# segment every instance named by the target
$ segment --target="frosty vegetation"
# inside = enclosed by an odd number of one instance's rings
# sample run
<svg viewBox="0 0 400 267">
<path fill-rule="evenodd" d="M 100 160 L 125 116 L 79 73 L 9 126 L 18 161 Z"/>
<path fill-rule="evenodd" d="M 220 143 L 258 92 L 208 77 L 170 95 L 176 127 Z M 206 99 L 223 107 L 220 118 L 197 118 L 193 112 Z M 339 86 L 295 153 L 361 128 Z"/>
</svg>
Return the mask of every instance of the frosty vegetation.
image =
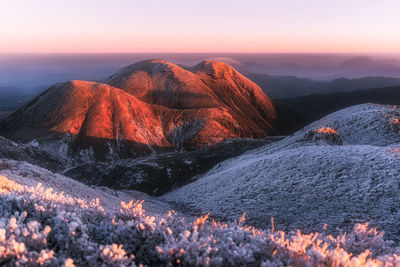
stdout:
<svg viewBox="0 0 400 267">
<path fill-rule="evenodd" d="M 175 191 L 173 195 L 184 198 L 185 207 L 196 204 L 212 214 L 217 207 L 228 220 L 220 221 L 200 211 L 195 219 L 169 210 L 171 206 L 140 194 L 89 187 L 63 176 L 24 162 L 0 159 L 0 266 L 237 266 L 400 266 L 400 247 L 386 237 L 398 242 L 398 212 L 399 143 L 398 126 L 395 118 L 400 118 L 397 107 L 362 105 L 326 118 L 281 141 L 247 153 L 235 159 L 225 161 L 195 182 L 193 191 L 187 186 Z M 317 232 L 280 231 L 279 217 L 302 219 L 300 229 L 311 231 L 302 225 L 323 223 L 316 214 L 327 220 L 326 213 L 318 213 L 316 199 L 306 192 L 318 192 L 327 199 L 319 205 L 340 219 L 344 218 L 343 209 L 348 207 L 348 214 L 358 216 L 372 214 L 368 219 L 380 228 L 373 228 L 367 223 L 355 224 L 349 233 L 338 230 L 338 234 L 332 237 L 330 228 L 342 225 L 332 219 Z M 277 184 L 287 189 L 290 184 L 296 189 L 292 195 L 297 206 L 288 201 L 288 194 L 282 194 L 283 201 L 272 206 L 274 198 L 269 199 L 267 188 L 272 192 L 284 192 L 270 188 Z M 275 212 L 268 228 L 250 226 L 253 214 L 266 225 L 271 216 L 260 216 L 260 210 L 266 214 Z M 280 176 L 270 174 L 276 168 Z M 217 192 L 219 182 L 223 190 Z M 278 163 L 285 167 L 277 169 Z M 282 179 L 284 173 L 288 179 Z M 247 198 L 240 198 L 242 193 Z M 145 202 L 139 200 L 142 196 Z"/>
<path fill-rule="evenodd" d="M 344 143 L 341 139 L 341 137 L 336 131 L 329 127 L 321 127 L 323 128 L 316 129 L 312 129 L 307 132 L 304 138 L 304 139 L 308 141 L 321 140 L 325 140 L 330 144 L 337 144 L 339 145 Z"/>
<path fill-rule="evenodd" d="M 158 266 L 176 265 L 189 266 L 222 266 L 243 265 L 252 266 L 325 265 L 344 266 L 353 265 L 388 266 L 400 264 L 400 249 L 393 247 L 391 242 L 384 239 L 383 234 L 365 224 L 357 224 L 352 232 L 334 237 L 323 232 L 319 233 L 303 234 L 299 231 L 287 233 L 272 228 L 265 230 L 252 227 L 246 225 L 245 215 L 233 222 L 218 222 L 206 215 L 190 221 L 171 211 L 166 215 L 150 215 L 143 209 L 141 201 L 121 202 L 119 209 L 111 210 L 104 209 L 98 199 L 87 201 L 54 191 L 39 184 L 35 186 L 24 186 L 11 180 L 4 176 L 0 176 L 0 265 L 5 266 L 51 266 L 55 265 L 74 266 L 137 266 L 141 265 Z"/>
<path fill-rule="evenodd" d="M 159 199 L 186 209 L 187 213 L 195 214 L 209 213 L 213 216 L 222 219 L 234 220 L 246 212 L 248 224 L 259 227 L 265 227 L 268 218 L 274 217 L 277 228 L 287 231 L 301 229 L 305 232 L 320 231 L 326 222 L 329 234 L 338 235 L 337 228 L 350 232 L 355 224 L 369 222 L 373 226 L 385 232 L 386 237 L 400 244 L 400 180 L 400 137 L 394 118 L 400 118 L 400 111 L 396 106 L 386 105 L 364 104 L 344 109 L 329 115 L 311 124 L 287 138 L 245 153 L 220 163 L 207 172 L 198 176 L 197 180 L 164 195 Z"/>
</svg>

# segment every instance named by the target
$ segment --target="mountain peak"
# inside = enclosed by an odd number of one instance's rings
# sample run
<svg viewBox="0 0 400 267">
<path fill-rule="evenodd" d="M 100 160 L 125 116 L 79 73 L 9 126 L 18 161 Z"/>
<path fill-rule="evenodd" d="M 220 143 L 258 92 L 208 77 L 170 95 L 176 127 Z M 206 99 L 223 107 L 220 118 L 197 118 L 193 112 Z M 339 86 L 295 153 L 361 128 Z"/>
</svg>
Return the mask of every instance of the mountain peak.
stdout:
<svg viewBox="0 0 400 267">
<path fill-rule="evenodd" d="M 353 58 L 346 60 L 341 63 L 339 67 L 350 68 L 363 68 L 368 67 L 376 63 L 375 62 L 372 58 L 371 58 L 367 56 L 361 56 Z"/>
<path fill-rule="evenodd" d="M 223 62 L 219 61 L 208 60 L 204 60 L 194 67 L 193 70 L 197 72 L 205 72 L 213 76 L 224 75 L 231 75 L 237 72 L 234 68 L 227 64 Z"/>
<path fill-rule="evenodd" d="M 184 68 L 180 66 L 164 60 L 145 60 L 126 67 L 109 78 L 105 83 L 121 89 L 147 103 L 160 105 L 169 108 L 179 109 L 210 108 L 224 107 L 229 109 L 244 120 L 256 122 L 257 128 L 261 128 L 266 131 L 273 128 L 270 122 L 276 120 L 276 112 L 273 103 L 264 93 L 259 86 L 242 75 L 229 65 L 223 62 L 210 60 L 205 60 L 191 68 Z"/>
<path fill-rule="evenodd" d="M 110 81 L 117 79 L 130 78 L 128 77 L 140 71 L 145 72 L 152 76 L 153 76 L 159 73 L 164 72 L 169 72 L 173 73 L 177 75 L 182 72 L 183 69 L 179 66 L 173 63 L 160 59 L 152 59 L 148 60 L 143 60 L 127 66 L 117 72 L 110 77 L 109 78 Z"/>
<path fill-rule="evenodd" d="M 199 76 L 192 72 L 177 65 L 164 60 L 146 60 L 127 66 L 110 77 L 105 83 L 121 89 L 147 103 L 161 105 L 170 108 L 208 108 L 217 106 L 215 100 L 211 97 L 212 93 L 210 89 L 202 82 Z"/>
</svg>

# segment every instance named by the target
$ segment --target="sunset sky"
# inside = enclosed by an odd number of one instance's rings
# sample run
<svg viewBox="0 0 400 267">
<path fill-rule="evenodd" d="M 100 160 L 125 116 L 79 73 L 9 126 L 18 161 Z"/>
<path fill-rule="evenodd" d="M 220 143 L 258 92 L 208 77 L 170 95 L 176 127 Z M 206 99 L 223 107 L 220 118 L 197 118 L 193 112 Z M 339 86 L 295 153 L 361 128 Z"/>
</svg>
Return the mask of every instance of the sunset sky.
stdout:
<svg viewBox="0 0 400 267">
<path fill-rule="evenodd" d="M 337 0 L 333 1 L 313 0 L 212 0 L 191 1 L 185 0 L 70 0 L 66 1 L 44 0 L 0 0 L 0 52 L 24 53 L 83 52 L 309 52 L 379 52 L 396 53 L 400 52 L 400 0 Z"/>
</svg>

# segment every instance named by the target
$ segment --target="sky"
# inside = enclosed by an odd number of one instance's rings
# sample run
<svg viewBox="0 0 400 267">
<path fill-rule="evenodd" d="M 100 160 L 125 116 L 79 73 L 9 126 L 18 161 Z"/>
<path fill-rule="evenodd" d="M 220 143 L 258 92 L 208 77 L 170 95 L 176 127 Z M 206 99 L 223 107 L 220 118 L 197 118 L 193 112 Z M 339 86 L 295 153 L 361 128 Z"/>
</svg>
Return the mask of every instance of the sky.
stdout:
<svg viewBox="0 0 400 267">
<path fill-rule="evenodd" d="M 371 53 L 400 53 L 400 1 L 396 0 L 227 0 L 87 0 L 0 0 L 0 53 L 85 53 L 168 52 L 226 52 L 249 53 L 278 52 L 307 52 L 318 53 L 329 52 L 350 53 L 354 52 Z"/>
</svg>

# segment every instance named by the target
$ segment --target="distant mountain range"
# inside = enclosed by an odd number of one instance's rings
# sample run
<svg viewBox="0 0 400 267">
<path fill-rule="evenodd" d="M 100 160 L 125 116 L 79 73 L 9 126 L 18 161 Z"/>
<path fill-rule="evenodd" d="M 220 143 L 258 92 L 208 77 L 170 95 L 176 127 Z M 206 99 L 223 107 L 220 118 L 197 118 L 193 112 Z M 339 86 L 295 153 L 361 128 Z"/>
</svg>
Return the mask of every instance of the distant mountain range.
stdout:
<svg viewBox="0 0 400 267">
<path fill-rule="evenodd" d="M 56 82 L 64 82 L 69 80 L 104 81 L 105 76 L 116 71 L 131 62 L 136 62 L 148 58 L 165 58 L 180 65 L 193 66 L 205 59 L 223 62 L 232 66 L 246 76 L 251 73 L 262 74 L 267 74 L 275 76 L 293 76 L 325 81 L 342 78 L 385 77 L 391 77 L 400 78 L 400 60 L 395 56 L 368 56 L 337 54 L 228 54 L 223 54 L 73 54 L 65 55 L 61 54 L 47 55 L 16 55 L 4 58 L 0 56 L 0 97 L 4 96 L 2 88 L 12 87 L 24 94 L 35 94 L 40 90 L 44 90 Z"/>
<path fill-rule="evenodd" d="M 358 56 L 351 58 L 347 58 L 339 62 L 323 62 L 316 60 L 309 62 L 305 59 L 303 63 L 301 60 L 295 61 L 290 61 L 290 59 L 286 62 L 271 63 L 267 61 L 243 66 L 237 66 L 241 71 L 247 73 L 268 74 L 278 76 L 295 76 L 304 78 L 308 78 L 316 80 L 330 80 L 343 77 L 351 79 L 372 76 L 391 77 L 400 78 L 400 60 L 395 58 L 377 59 L 366 56 Z"/>
<path fill-rule="evenodd" d="M 400 61 L 397 55 L 371 55 L 367 56 L 354 54 L 253 54 L 232 54 L 227 53 L 201 54 L 192 54 L 54 54 L 38 55 L 32 54 L 16 55 L 4 57 L 0 55 L 0 87 L 14 87 L 26 94 L 35 94 L 36 88 L 43 90 L 56 82 L 65 82 L 70 80 L 103 81 L 104 77 L 131 63 L 151 58 L 162 58 L 180 65 L 193 66 L 205 59 L 223 62 L 232 66 L 246 76 L 251 73 L 266 74 L 277 76 L 294 76 L 326 81 L 338 78 L 360 78 L 369 76 L 394 77 L 400 78 Z M 3 95 L 0 88 L 0 97 Z"/>
<path fill-rule="evenodd" d="M 328 81 L 319 81 L 306 78 L 300 78 L 293 76 L 276 76 L 265 74 L 255 74 L 253 73 L 246 76 L 252 80 L 260 86 L 263 90 L 271 99 L 290 98 L 315 94 L 329 94 L 339 92 L 348 92 L 360 89 L 367 89 L 388 87 L 400 85 L 400 78 L 382 77 L 365 77 L 356 79 L 340 78 Z"/>
<path fill-rule="evenodd" d="M 316 94 L 294 98 L 280 99 L 274 100 L 278 105 L 290 109 L 303 117 L 308 124 L 328 114 L 344 108 L 359 104 L 368 103 L 389 104 L 396 105 L 400 104 L 400 86 L 393 86 L 395 87 L 379 88 L 358 90 L 350 92 L 342 92 L 327 94 Z"/>
</svg>

